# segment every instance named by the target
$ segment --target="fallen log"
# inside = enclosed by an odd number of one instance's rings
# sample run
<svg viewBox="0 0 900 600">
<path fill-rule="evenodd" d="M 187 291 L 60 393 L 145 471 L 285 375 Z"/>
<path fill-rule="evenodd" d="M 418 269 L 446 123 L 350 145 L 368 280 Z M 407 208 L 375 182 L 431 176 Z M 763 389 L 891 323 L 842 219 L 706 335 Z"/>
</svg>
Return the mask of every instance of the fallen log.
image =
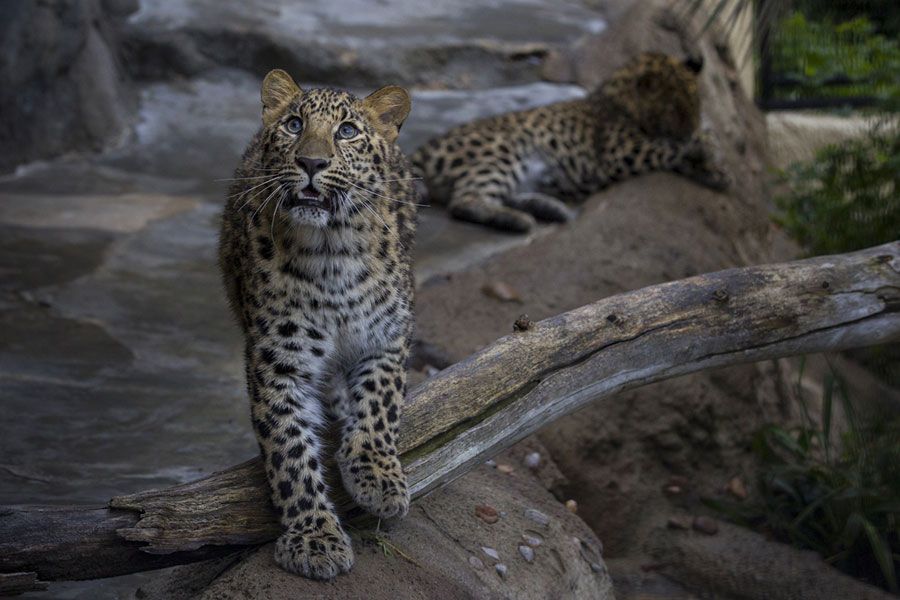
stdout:
<svg viewBox="0 0 900 600">
<path fill-rule="evenodd" d="M 701 370 L 800 354 L 841 350 L 900 339 L 900 242 L 857 252 L 774 265 L 731 269 L 620 294 L 533 324 L 518 323 L 520 330 L 437 374 L 410 393 L 402 425 L 400 449 L 414 499 L 428 493 L 549 423 L 591 402 L 632 388 Z M 264 472 L 258 458 L 191 483 L 112 499 L 107 507 L 5 507 L 0 510 L 0 573 L 35 573 L 38 580 L 67 580 L 105 577 L 208 558 L 273 539 L 279 528 L 268 503 Z M 341 502 L 351 518 L 357 518 L 347 502 Z"/>
</svg>

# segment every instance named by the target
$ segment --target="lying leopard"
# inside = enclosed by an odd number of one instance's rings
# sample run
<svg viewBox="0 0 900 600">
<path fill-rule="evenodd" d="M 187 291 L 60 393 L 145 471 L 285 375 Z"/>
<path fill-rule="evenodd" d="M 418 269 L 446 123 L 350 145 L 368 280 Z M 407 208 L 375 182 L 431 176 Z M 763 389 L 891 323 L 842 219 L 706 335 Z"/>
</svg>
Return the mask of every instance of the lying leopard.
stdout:
<svg viewBox="0 0 900 600">
<path fill-rule="evenodd" d="M 563 200 L 578 202 L 609 184 L 650 171 L 665 170 L 677 172 L 715 190 L 725 189 L 728 179 L 714 162 L 711 149 L 700 131 L 700 103 L 697 78 L 703 63 L 693 58 L 682 62 L 664 54 L 643 53 L 583 99 L 498 115 L 456 127 L 425 144 L 410 157 L 415 170 L 423 179 L 430 201 L 446 205 L 454 217 L 506 230 L 522 232 L 534 228 L 535 218 L 550 221 L 568 221 L 575 214 Z"/>
<path fill-rule="evenodd" d="M 326 580 L 350 569 L 354 553 L 325 487 L 322 431 L 328 420 L 340 421 L 341 440 L 335 456 L 345 486 L 357 504 L 379 517 L 403 516 L 409 508 L 409 495 L 396 448 L 412 328 L 413 285 L 410 265 L 417 197 L 409 167 L 394 141 L 411 105 L 406 90 L 388 86 L 361 100 L 346 92 L 327 89 L 301 90 L 284 70 L 269 73 L 262 84 L 263 124 L 245 152 L 226 203 L 220 235 L 220 263 L 229 299 L 245 338 L 245 362 L 253 426 L 261 449 L 273 503 L 284 529 L 276 544 L 275 559 L 285 570 Z"/>
</svg>

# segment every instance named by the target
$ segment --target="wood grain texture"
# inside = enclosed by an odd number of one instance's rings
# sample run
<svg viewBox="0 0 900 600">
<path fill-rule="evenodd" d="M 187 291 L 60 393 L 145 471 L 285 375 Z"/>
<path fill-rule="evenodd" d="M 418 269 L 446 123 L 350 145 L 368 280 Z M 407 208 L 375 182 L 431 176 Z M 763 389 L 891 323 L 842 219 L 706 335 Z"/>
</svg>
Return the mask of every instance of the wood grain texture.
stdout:
<svg viewBox="0 0 900 600">
<path fill-rule="evenodd" d="M 765 266 L 731 269 L 620 294 L 534 324 L 530 329 L 503 337 L 481 351 L 437 374 L 409 394 L 399 444 L 414 499 L 437 488 L 561 416 L 625 390 L 696 371 L 793 355 L 845 349 L 900 339 L 900 242 L 853 253 Z M 33 572 L 42 580 L 81 579 L 121 574 L 218 555 L 237 547 L 267 542 L 278 535 L 277 519 L 269 507 L 265 477 L 258 458 L 191 483 L 112 499 L 107 507 L 19 507 L 0 509 L 0 573 Z M 339 502 L 350 520 L 362 518 L 344 498 Z"/>
</svg>

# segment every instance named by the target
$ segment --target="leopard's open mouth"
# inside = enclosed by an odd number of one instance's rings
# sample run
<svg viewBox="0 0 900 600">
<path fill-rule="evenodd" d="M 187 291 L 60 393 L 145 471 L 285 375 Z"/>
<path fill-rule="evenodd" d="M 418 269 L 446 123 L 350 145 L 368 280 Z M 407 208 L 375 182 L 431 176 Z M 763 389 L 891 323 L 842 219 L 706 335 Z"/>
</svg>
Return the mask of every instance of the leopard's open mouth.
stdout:
<svg viewBox="0 0 900 600">
<path fill-rule="evenodd" d="M 331 211 L 332 205 L 330 196 L 321 192 L 314 188 L 311 183 L 297 193 L 286 199 L 283 203 L 283 207 L 287 209 L 306 207 L 317 208 L 321 210 Z"/>
</svg>

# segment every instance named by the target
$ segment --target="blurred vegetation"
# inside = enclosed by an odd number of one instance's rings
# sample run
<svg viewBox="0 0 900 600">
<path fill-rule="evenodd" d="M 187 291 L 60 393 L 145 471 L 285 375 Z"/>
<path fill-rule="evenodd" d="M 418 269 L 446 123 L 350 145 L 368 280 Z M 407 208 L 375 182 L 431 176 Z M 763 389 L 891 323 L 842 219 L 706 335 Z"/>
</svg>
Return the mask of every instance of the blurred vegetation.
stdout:
<svg viewBox="0 0 900 600">
<path fill-rule="evenodd" d="M 844 382 L 832 371 L 824 382 L 822 426 L 815 424 L 803 402 L 804 426 L 789 430 L 772 424 L 757 432 L 753 439 L 753 449 L 760 463 L 756 486 L 748 500 L 742 502 L 704 499 L 708 505 L 739 524 L 769 533 L 777 539 L 818 552 L 828 563 L 853 576 L 897 593 L 900 562 L 900 419 L 870 419 L 862 423 L 848 399 Z M 847 424 L 847 430 L 838 437 L 833 428 L 836 397 Z"/>
<path fill-rule="evenodd" d="M 874 0 L 859 2 L 824 2 L 820 0 L 799 0 L 792 3 L 793 10 L 772 20 L 771 48 L 774 72 L 792 85 L 779 87 L 779 93 L 795 98 L 807 97 L 871 96 L 877 103 L 866 113 L 874 119 L 871 129 L 859 139 L 822 149 L 812 162 L 794 164 L 781 175 L 787 191 L 776 199 L 776 221 L 812 255 L 848 252 L 900 239 L 900 35 L 900 8 L 893 2 Z M 891 344 L 855 351 L 850 354 L 891 385 L 900 388 L 900 344 Z"/>
<path fill-rule="evenodd" d="M 895 113 L 882 117 L 864 137 L 822 149 L 811 163 L 795 163 L 782 174 L 787 191 L 776 199 L 777 213 L 774 219 L 812 255 L 844 253 L 897 240 L 900 236 L 900 117 Z M 890 385 L 900 388 L 900 344 L 888 344 L 853 351 L 849 354 Z"/>
<path fill-rule="evenodd" d="M 867 96 L 877 101 L 870 111 L 876 122 L 861 139 L 822 149 L 812 162 L 794 165 L 783 174 L 786 192 L 777 198 L 777 221 L 811 254 L 843 253 L 900 239 L 900 37 L 900 8 L 895 0 L 772 0 L 756 2 L 757 28 L 770 31 L 769 46 L 773 72 L 779 77 L 778 96 L 792 99 Z M 767 532 L 779 540 L 816 551 L 834 567 L 897 594 L 900 563 L 900 418 L 862 418 L 855 413 L 842 379 L 832 370 L 823 383 L 821 426 L 811 419 L 806 403 L 802 404 L 803 426 L 790 429 L 771 424 L 754 434 L 753 450 L 759 460 L 756 486 L 749 500 L 739 502 L 705 499 L 708 504 L 737 523 Z M 855 351 L 852 355 L 892 385 L 900 388 L 900 343 Z M 751 0 L 718 0 L 712 13 L 724 15 Z M 833 426 L 836 403 L 841 409 L 847 429 L 839 435 Z M 703 4 L 700 0 L 689 0 L 695 11 Z"/>
<path fill-rule="evenodd" d="M 860 16 L 841 22 L 811 20 L 798 10 L 776 21 L 772 29 L 770 45 L 773 72 L 778 76 L 778 96 L 790 99 L 830 97 L 865 96 L 879 100 L 900 99 L 900 42 L 895 35 L 887 36 L 877 32 L 874 24 L 868 17 Z"/>
<path fill-rule="evenodd" d="M 788 191 L 775 200 L 780 212 L 776 220 L 813 255 L 848 252 L 896 240 L 900 234 L 900 129 L 896 119 L 886 118 L 878 122 L 864 137 L 822 149 L 811 163 L 796 163 L 787 169 L 783 175 Z"/>
</svg>

